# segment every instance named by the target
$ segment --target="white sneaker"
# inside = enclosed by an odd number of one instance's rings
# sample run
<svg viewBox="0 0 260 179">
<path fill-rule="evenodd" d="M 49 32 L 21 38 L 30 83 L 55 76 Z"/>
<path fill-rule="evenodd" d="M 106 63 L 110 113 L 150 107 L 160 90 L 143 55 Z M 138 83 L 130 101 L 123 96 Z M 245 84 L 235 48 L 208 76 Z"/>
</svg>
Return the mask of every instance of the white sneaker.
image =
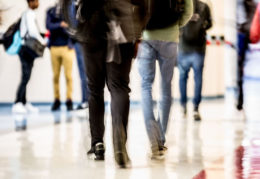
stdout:
<svg viewBox="0 0 260 179">
<path fill-rule="evenodd" d="M 25 108 L 26 108 L 28 112 L 34 113 L 38 113 L 39 111 L 39 109 L 35 107 L 30 103 L 26 103 Z"/>
<path fill-rule="evenodd" d="M 12 108 L 12 112 L 14 113 L 21 114 L 26 114 L 27 113 L 27 109 L 25 107 L 23 103 L 19 102 L 15 104 L 14 104 Z"/>
</svg>

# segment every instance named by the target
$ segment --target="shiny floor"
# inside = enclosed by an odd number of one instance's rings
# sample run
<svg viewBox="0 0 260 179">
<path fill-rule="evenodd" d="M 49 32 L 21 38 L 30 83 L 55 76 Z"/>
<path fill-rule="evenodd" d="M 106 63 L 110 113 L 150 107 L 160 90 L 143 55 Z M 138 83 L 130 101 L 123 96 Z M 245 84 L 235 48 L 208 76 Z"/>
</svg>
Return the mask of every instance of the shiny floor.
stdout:
<svg viewBox="0 0 260 179">
<path fill-rule="evenodd" d="M 201 106 L 202 122 L 196 122 L 192 120 L 191 105 L 187 118 L 182 118 L 180 111 L 180 107 L 177 102 L 174 104 L 167 134 L 167 144 L 168 150 L 165 161 L 151 161 L 149 158 L 150 151 L 148 139 L 145 129 L 140 105 L 136 104 L 132 105 L 131 109 L 128 132 L 128 150 L 132 163 L 132 167 L 125 169 L 119 169 L 116 165 L 113 158 L 111 135 L 111 119 L 108 106 L 106 112 L 106 131 L 105 135 L 106 153 L 106 160 L 103 162 L 96 162 L 90 159 L 85 155 L 90 146 L 90 138 L 88 116 L 85 111 L 66 113 L 65 111 L 60 113 L 49 113 L 49 106 L 40 106 L 41 112 L 36 115 L 11 115 L 10 110 L 10 106 L 0 106 L 0 178 L 25 179 L 53 178 L 96 179 L 130 179 L 145 178 L 176 179 L 260 179 L 260 121 L 255 120 L 253 121 L 245 120 L 242 114 L 238 113 L 231 116 L 227 114 L 227 109 L 224 104 L 223 100 L 204 101 Z"/>
</svg>

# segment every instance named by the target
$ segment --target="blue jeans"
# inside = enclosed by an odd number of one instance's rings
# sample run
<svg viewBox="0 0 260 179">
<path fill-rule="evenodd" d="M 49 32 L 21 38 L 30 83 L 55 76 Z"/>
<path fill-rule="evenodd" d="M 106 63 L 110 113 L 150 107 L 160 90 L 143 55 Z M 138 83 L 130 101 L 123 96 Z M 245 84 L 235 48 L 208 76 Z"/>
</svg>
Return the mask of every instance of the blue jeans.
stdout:
<svg viewBox="0 0 260 179">
<path fill-rule="evenodd" d="M 187 84 L 188 74 L 191 68 L 193 69 L 194 73 L 195 87 L 194 96 L 193 100 L 194 108 L 198 108 L 201 101 L 202 81 L 203 68 L 204 64 L 205 53 L 197 53 L 193 52 L 195 53 L 180 53 L 178 59 L 178 65 L 180 76 L 179 81 L 179 85 L 181 97 L 181 105 L 186 108 L 187 98 Z"/>
<path fill-rule="evenodd" d="M 141 77 L 142 97 L 142 107 L 145 121 L 146 129 L 148 133 L 149 138 L 152 145 L 152 149 L 157 150 L 156 148 L 159 146 L 164 145 L 165 141 L 165 135 L 166 131 L 172 102 L 171 85 L 173 75 L 174 67 L 177 57 L 177 43 L 171 42 L 166 42 L 160 41 L 150 40 L 148 41 L 144 41 L 140 44 L 137 57 L 138 59 L 138 69 Z M 154 81 L 155 75 L 156 60 L 158 60 L 160 68 L 161 81 L 160 85 L 161 89 L 161 97 L 159 103 L 159 113 L 157 119 L 155 119 L 153 108 L 152 85 Z"/>
<path fill-rule="evenodd" d="M 84 102 L 88 102 L 89 93 L 88 82 L 87 84 L 86 70 L 83 54 L 81 45 L 79 43 L 75 43 L 75 48 L 78 67 L 81 83 L 82 99 L 83 104 Z"/>
</svg>

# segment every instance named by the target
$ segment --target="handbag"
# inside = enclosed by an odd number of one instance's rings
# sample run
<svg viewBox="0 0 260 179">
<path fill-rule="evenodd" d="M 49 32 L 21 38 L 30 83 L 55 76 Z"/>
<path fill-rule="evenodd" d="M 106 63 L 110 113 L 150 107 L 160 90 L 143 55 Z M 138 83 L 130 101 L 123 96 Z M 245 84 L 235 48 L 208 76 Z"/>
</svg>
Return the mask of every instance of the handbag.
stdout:
<svg viewBox="0 0 260 179">
<path fill-rule="evenodd" d="M 250 41 L 253 43 L 257 43 L 260 39 L 260 3 L 258 3 L 258 5 L 254 15 L 250 30 Z"/>
<path fill-rule="evenodd" d="M 30 54 L 31 56 L 35 58 L 40 57 L 42 57 L 44 53 L 45 45 L 41 44 L 38 40 L 32 37 L 25 37 L 24 41 L 24 45 L 23 45 Z"/>
</svg>

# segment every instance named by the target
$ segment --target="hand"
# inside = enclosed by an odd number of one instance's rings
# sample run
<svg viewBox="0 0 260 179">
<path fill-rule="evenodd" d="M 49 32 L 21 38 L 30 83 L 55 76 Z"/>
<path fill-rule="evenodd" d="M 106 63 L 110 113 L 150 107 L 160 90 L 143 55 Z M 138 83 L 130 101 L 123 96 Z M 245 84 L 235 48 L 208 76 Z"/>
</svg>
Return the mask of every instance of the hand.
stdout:
<svg viewBox="0 0 260 179">
<path fill-rule="evenodd" d="M 68 24 L 66 22 L 62 21 L 60 24 L 60 26 L 64 28 L 68 28 Z"/>
</svg>

